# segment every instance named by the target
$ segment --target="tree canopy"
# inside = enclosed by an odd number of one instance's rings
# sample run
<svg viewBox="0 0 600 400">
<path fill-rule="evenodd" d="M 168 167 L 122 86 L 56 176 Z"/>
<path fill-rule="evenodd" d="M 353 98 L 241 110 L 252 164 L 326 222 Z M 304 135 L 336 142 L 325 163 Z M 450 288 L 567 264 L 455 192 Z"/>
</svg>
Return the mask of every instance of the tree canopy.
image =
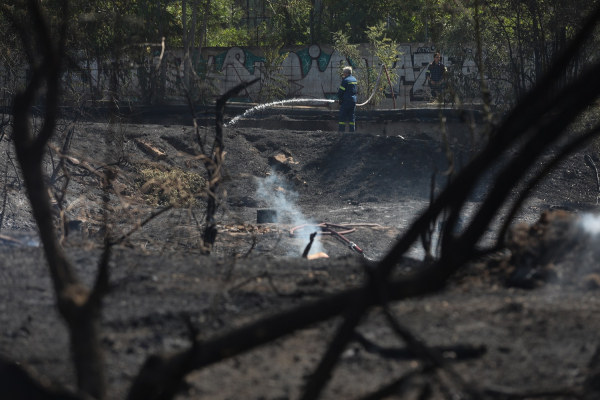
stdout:
<svg viewBox="0 0 600 400">
<path fill-rule="evenodd" d="M 340 32 L 350 44 L 369 43 L 372 30 L 375 26 L 385 39 L 397 43 L 431 43 L 451 57 L 452 65 L 461 66 L 466 61 L 478 66 L 479 75 L 450 74 L 464 95 L 485 90 L 481 86 L 484 77 L 495 95 L 496 104 L 512 104 L 537 82 L 578 31 L 595 2 L 591 0 L 568 2 L 557 0 L 418 0 L 363 1 L 349 0 L 84 0 L 74 3 L 69 10 L 63 11 L 59 0 L 48 0 L 41 3 L 54 30 L 64 11 L 70 21 L 65 47 L 74 62 L 96 63 L 102 71 L 114 70 L 114 61 L 125 55 L 141 64 L 150 57 L 160 54 L 164 42 L 165 49 L 184 49 L 184 54 L 194 54 L 203 47 L 260 46 L 274 49 L 286 45 L 334 44 Z M 22 64 L 27 55 L 16 37 L 15 29 L 6 16 L 0 13 L 0 30 L 5 40 L 0 50 L 0 62 L 6 66 Z M 597 58 L 599 41 L 596 33 L 560 79 L 565 83 L 580 73 L 586 65 Z M 12 18 L 25 18 L 27 11 L 24 0 L 6 0 L 1 7 L 12 10 Z M 142 82 L 148 82 L 144 89 L 150 98 L 158 89 L 152 87 L 152 74 L 158 72 L 150 70 L 138 76 Z M 186 59 L 184 63 L 186 84 L 193 62 Z M 118 79 L 115 74 L 109 78 L 114 86 L 119 85 Z"/>
</svg>

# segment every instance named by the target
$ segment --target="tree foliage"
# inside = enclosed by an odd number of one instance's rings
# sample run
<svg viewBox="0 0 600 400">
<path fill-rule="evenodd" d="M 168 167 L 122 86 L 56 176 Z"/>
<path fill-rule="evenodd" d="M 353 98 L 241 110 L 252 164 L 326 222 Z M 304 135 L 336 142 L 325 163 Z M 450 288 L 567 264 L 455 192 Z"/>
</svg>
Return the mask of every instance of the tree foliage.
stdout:
<svg viewBox="0 0 600 400">
<path fill-rule="evenodd" d="M 447 54 L 452 54 L 456 65 L 462 66 L 464 62 L 469 59 L 477 64 L 495 96 L 491 101 L 500 104 L 511 106 L 539 81 L 548 70 L 553 61 L 562 53 L 582 25 L 585 15 L 589 14 L 595 3 L 591 1 L 565 2 L 557 0 L 529 0 L 525 1 L 505 0 L 490 2 L 483 0 L 459 2 L 441 0 L 434 3 L 430 10 L 432 40 L 440 45 Z M 588 42 L 559 79 L 561 87 L 580 74 L 584 67 L 598 58 L 598 35 L 588 38 Z M 468 87 L 481 91 L 477 77 L 472 75 Z"/>
<path fill-rule="evenodd" d="M 386 36 L 385 28 L 382 22 L 379 25 L 368 28 L 365 33 L 368 39 L 367 51 L 371 56 L 376 57 L 380 62 L 376 65 L 368 65 L 362 56 L 358 45 L 349 43 L 348 36 L 345 32 L 339 31 L 334 34 L 334 49 L 344 56 L 355 70 L 354 74 L 359 82 L 359 92 L 360 102 L 364 101 L 372 95 L 372 99 L 369 103 L 369 107 L 376 107 L 385 97 L 390 85 L 394 86 L 397 82 L 398 78 L 398 74 L 392 69 L 393 63 L 397 60 L 399 52 L 399 48 L 397 43 Z M 340 75 L 342 70 L 345 65 L 339 65 L 338 68 Z M 388 70 L 384 75 L 383 70 L 384 66 Z M 389 75 L 390 82 L 386 79 Z"/>
<path fill-rule="evenodd" d="M 451 91 L 459 101 L 473 100 L 508 109 L 536 83 L 573 37 L 594 4 L 593 0 L 566 2 L 558 0 L 501 0 L 493 2 L 486 0 L 415 0 L 380 2 L 325 0 L 154 0 L 81 0 L 69 9 L 65 51 L 70 64 L 69 79 L 87 87 L 85 95 L 68 84 L 66 101 L 77 104 L 83 101 L 128 101 L 140 95 L 129 91 L 132 80 L 141 87 L 141 101 L 146 104 L 161 104 L 165 97 L 165 77 L 168 70 L 181 70 L 181 76 L 171 82 L 180 91 L 179 84 L 184 84 L 196 102 L 212 101 L 214 89 L 198 54 L 203 46 L 258 46 L 271 51 L 283 45 L 335 44 L 339 49 L 340 31 L 349 45 L 370 43 L 382 49 L 392 43 L 411 42 L 432 43 L 445 54 L 452 65 L 447 78 Z M 2 90 L 14 90 L 18 81 L 14 65 L 35 64 L 15 38 L 17 33 L 3 16 L 0 27 L 4 40 L 0 53 Z M 591 62 L 597 59 L 600 41 L 597 34 L 591 36 L 586 45 L 559 79 L 562 86 L 577 76 Z M 41 4 L 53 33 L 61 16 L 60 1 L 48 0 Z M 6 0 L 3 5 L 18 19 L 25 19 L 26 13 L 25 0 Z M 187 56 L 180 61 L 169 55 L 169 50 L 185 48 Z M 365 90 L 375 83 L 370 70 L 366 71 Z M 158 68 L 158 55 L 167 54 Z"/>
</svg>

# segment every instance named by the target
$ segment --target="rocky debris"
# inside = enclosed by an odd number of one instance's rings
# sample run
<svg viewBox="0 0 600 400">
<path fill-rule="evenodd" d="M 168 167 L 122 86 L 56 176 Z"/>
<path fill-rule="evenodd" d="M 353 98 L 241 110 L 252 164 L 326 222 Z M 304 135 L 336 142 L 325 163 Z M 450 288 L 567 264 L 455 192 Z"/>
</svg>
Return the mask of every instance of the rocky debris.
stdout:
<svg viewBox="0 0 600 400">
<path fill-rule="evenodd" d="M 285 171 L 289 171 L 295 166 L 299 164 L 298 162 L 294 160 L 292 156 L 287 152 L 281 152 L 274 155 L 269 158 L 269 163 L 270 165 Z"/>
<path fill-rule="evenodd" d="M 159 149 L 156 145 L 153 145 L 139 139 L 135 139 L 136 144 L 145 152 L 150 155 L 155 159 L 157 160 L 161 160 L 167 158 L 167 154 L 163 151 Z"/>
</svg>

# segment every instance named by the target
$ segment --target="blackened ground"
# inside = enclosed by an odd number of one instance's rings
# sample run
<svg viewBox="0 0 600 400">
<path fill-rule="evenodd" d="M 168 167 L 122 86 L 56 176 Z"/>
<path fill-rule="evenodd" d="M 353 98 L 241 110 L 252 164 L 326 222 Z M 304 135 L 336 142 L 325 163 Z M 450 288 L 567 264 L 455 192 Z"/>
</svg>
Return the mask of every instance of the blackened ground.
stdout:
<svg viewBox="0 0 600 400">
<path fill-rule="evenodd" d="M 226 174 L 217 243 L 211 257 L 200 255 L 199 237 L 203 214 L 203 199 L 194 207 L 177 209 L 150 222 L 115 251 L 111 264 L 112 291 L 105 300 L 103 322 L 111 398 L 121 399 L 144 360 L 151 354 L 184 349 L 190 344 L 183 314 L 189 315 L 205 339 L 306 302 L 362 284 L 366 259 L 335 237 L 321 237 L 322 251 L 331 257 L 309 261 L 300 258 L 306 239 L 290 237 L 289 230 L 301 222 L 348 224 L 357 230 L 344 236 L 362 248 L 369 259 L 379 260 L 429 203 L 432 175 L 437 194 L 446 185 L 447 152 L 434 133 L 386 136 L 379 133 L 342 134 L 337 132 L 233 127 L 226 130 Z M 391 309 L 401 322 L 431 346 L 471 345 L 485 352 L 461 361 L 454 352 L 443 353 L 458 374 L 481 389 L 508 389 L 517 392 L 581 387 L 598 342 L 600 300 L 596 289 L 600 286 L 595 237 L 580 227 L 582 213 L 596 211 L 596 176 L 583 160 L 584 153 L 594 156 L 589 147 L 565 161 L 538 187 L 515 220 L 528 224 L 515 231 L 508 250 L 462 269 L 447 289 L 435 295 L 396 303 Z M 203 173 L 195 132 L 188 125 L 79 124 L 73 138 L 67 215 L 82 225 L 63 241 L 84 282 L 92 284 L 100 252 L 101 229 L 105 212 L 117 232 L 124 233 L 152 211 L 144 201 L 136 173 L 142 167 Z M 72 388 L 75 381 L 69 361 L 67 332 L 56 311 L 50 280 L 21 183 L 6 155 L 10 144 L 5 138 L 0 147 L 5 195 L 0 241 L 0 354 L 31 366 L 41 374 Z M 309 328 L 252 351 L 189 375 L 179 397 L 193 399 L 296 399 L 340 322 L 339 318 Z M 359 399 L 419 365 L 413 359 L 392 359 L 354 342 L 346 350 L 323 397 L 329 399 Z M 403 347 L 378 310 L 374 309 L 359 326 L 360 334 L 382 347 Z M 109 210 L 104 209 L 99 179 L 76 166 L 87 160 L 94 168 L 118 162 L 121 172 L 109 197 Z M 493 181 L 487 174 L 467 205 L 465 223 L 483 199 Z M 457 167 L 466 163 L 473 149 L 465 141 L 450 141 Z M 257 209 L 278 209 L 278 223 L 256 224 Z M 419 263 L 407 258 L 398 268 L 398 273 L 411 273 Z M 499 217 L 490 228 L 482 244 L 493 244 L 495 230 L 503 220 Z M 166 156 L 157 160 L 140 142 L 148 143 Z M 69 129 L 66 123 L 54 142 L 60 148 Z M 58 158 L 46 159 L 46 171 L 50 177 Z M 422 258 L 422 250 L 416 245 L 409 255 Z M 537 224 L 543 211 L 561 209 L 567 212 L 546 214 Z M 202 128 L 201 139 L 213 131 Z M 443 396 L 436 386 L 434 398 Z"/>
</svg>

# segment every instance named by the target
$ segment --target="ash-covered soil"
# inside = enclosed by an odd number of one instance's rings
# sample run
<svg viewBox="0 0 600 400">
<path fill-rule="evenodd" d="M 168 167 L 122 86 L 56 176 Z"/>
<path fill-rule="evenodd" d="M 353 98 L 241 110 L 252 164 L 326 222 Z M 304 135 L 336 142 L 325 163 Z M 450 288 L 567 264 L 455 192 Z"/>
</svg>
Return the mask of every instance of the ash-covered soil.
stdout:
<svg viewBox="0 0 600 400">
<path fill-rule="evenodd" d="M 225 178 L 220 188 L 219 234 L 211 256 L 202 255 L 200 241 L 206 197 L 200 190 L 195 200 L 156 217 L 137 230 L 136 225 L 195 185 L 195 176 L 204 176 L 203 158 L 199 157 L 198 135 L 210 149 L 212 129 L 201 128 L 197 134 L 191 126 L 68 122 L 60 125 L 53 144 L 57 150 L 70 143 L 64 170 L 55 151 L 46 158 L 45 169 L 57 199 L 65 192 L 63 205 L 56 203 L 57 233 L 83 280 L 92 285 L 106 223 L 114 237 L 129 235 L 114 251 L 111 262 L 111 291 L 104 301 L 103 331 L 111 398 L 124 398 L 133 378 L 148 355 L 181 350 L 190 345 L 187 315 L 204 340 L 268 316 L 364 283 L 366 266 L 382 258 L 429 202 L 432 183 L 438 194 L 446 184 L 449 165 L 446 147 L 431 134 L 386 135 L 364 132 L 355 134 L 321 131 L 233 127 L 225 129 Z M 507 249 L 461 269 L 442 293 L 394 303 L 391 310 L 402 323 L 428 345 L 439 350 L 459 376 L 486 393 L 522 394 L 538 391 L 583 390 L 592 398 L 600 395 L 584 383 L 595 370 L 589 364 L 598 345 L 600 272 L 595 235 L 584 227 L 595 227 L 592 215 L 597 209 L 597 176 L 584 161 L 585 153 L 598 160 L 589 147 L 569 158 L 539 184 L 519 214 Z M 53 381 L 74 388 L 75 377 L 69 360 L 67 331 L 54 306 L 52 287 L 8 134 L 0 144 L 2 195 L 0 243 L 0 355 L 24 364 Z M 185 399 L 297 399 L 341 321 L 335 318 L 189 375 L 177 398 Z M 420 366 L 389 327 L 379 309 L 373 309 L 360 325 L 360 338 L 346 349 L 322 398 L 360 399 Z M 364 250 L 364 257 L 335 235 L 319 237 L 310 254 L 325 253 L 329 258 L 301 259 L 308 238 L 290 236 L 290 228 L 321 223 L 342 225 L 355 230 L 343 236 Z M 466 164 L 475 150 L 465 138 L 448 140 L 456 169 Z M 466 224 L 494 181 L 488 174 L 470 198 L 463 217 Z M 396 271 L 407 275 L 419 267 L 424 251 L 416 244 Z M 277 223 L 257 223 L 257 211 L 265 209 L 277 210 Z M 110 167 L 118 174 L 104 192 L 99 173 Z M 481 245 L 491 244 L 503 219 L 501 215 L 486 233 Z M 443 398 L 443 388 L 433 385 L 433 398 Z M 409 394 L 417 397 L 420 381 L 413 381 Z M 62 213 L 71 229 L 67 235 L 59 220 Z"/>
</svg>

